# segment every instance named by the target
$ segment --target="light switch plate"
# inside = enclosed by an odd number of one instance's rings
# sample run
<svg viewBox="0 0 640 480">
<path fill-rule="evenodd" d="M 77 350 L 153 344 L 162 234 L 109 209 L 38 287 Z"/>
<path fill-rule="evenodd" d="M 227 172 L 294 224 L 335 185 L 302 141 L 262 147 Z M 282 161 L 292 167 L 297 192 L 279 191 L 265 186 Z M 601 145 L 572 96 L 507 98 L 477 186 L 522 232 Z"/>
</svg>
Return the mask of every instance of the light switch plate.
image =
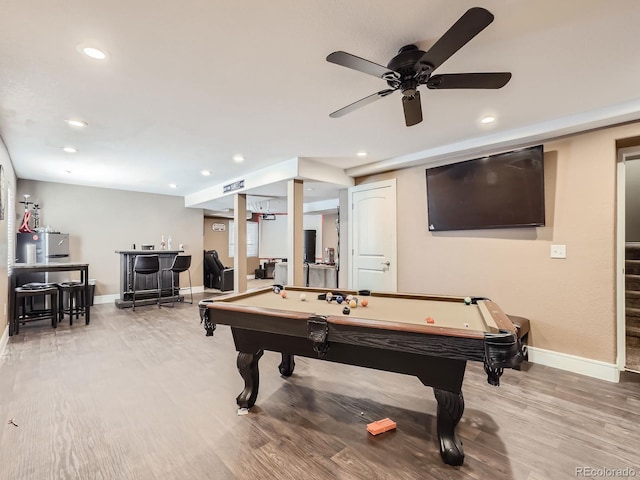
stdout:
<svg viewBox="0 0 640 480">
<path fill-rule="evenodd" d="M 566 245 L 551 245 L 550 254 L 551 258 L 565 259 L 566 257 Z"/>
</svg>

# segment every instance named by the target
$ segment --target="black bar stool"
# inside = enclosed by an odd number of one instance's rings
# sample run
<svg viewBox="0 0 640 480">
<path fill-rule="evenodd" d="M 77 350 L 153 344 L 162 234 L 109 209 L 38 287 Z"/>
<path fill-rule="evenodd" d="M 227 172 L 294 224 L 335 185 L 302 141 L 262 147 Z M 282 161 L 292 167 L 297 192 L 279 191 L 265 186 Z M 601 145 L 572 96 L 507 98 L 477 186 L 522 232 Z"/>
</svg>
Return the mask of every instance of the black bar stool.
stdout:
<svg viewBox="0 0 640 480">
<path fill-rule="evenodd" d="M 138 275 L 147 275 L 156 274 L 157 282 L 158 303 L 158 307 L 161 308 L 161 294 L 159 256 L 157 255 L 138 255 L 135 259 L 133 271 L 133 301 L 132 308 L 135 312 L 136 293 L 138 279 Z"/>
<path fill-rule="evenodd" d="M 172 301 L 171 306 L 174 306 L 176 296 L 179 296 L 179 290 L 175 293 L 175 275 L 187 271 L 189 278 L 189 284 L 191 299 L 191 304 L 193 304 L 193 297 L 191 279 L 190 273 L 191 255 L 176 255 L 171 266 L 171 267 L 163 269 L 162 271 L 171 272 L 171 294 L 174 301 Z"/>
<path fill-rule="evenodd" d="M 57 328 L 58 318 L 58 290 L 57 285 L 48 283 L 41 283 L 33 282 L 14 289 L 14 303 L 15 307 L 14 318 L 14 334 L 18 334 L 20 324 L 47 319 L 51 319 L 51 324 L 53 328 Z M 37 297 L 45 297 L 45 304 L 43 309 L 33 309 L 33 300 Z M 46 302 L 47 296 L 50 302 L 50 308 L 46 308 Z M 30 309 L 27 308 L 27 299 L 30 299 Z"/>
<path fill-rule="evenodd" d="M 77 281 L 61 282 L 57 285 L 59 290 L 59 321 L 63 321 L 65 313 L 69 315 L 70 323 L 68 324 L 73 325 L 73 320 L 74 314 L 78 320 L 80 315 L 85 315 L 84 283 Z"/>
</svg>

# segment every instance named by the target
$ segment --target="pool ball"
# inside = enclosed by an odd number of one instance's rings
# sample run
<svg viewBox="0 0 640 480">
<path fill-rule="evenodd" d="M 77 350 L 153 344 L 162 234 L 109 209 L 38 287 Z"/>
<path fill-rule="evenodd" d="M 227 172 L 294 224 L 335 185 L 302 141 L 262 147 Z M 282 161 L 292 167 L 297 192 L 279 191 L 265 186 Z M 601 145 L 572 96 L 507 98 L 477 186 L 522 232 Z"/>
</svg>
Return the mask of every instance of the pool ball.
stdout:
<svg viewBox="0 0 640 480">
<path fill-rule="evenodd" d="M 305 293 L 301 293 L 300 295 L 300 299 L 301 301 L 305 301 L 306 299 L 306 295 Z"/>
<path fill-rule="evenodd" d="M 347 295 L 346 298 L 347 301 L 350 301 L 353 297 L 353 295 Z"/>
<path fill-rule="evenodd" d="M 345 306 L 342 311 L 343 314 L 348 315 L 350 312 L 350 308 L 346 306 Z"/>
<path fill-rule="evenodd" d="M 434 324 L 435 322 L 435 320 L 431 317 L 427 317 L 426 320 L 426 322 L 430 324 Z"/>
<path fill-rule="evenodd" d="M 339 304 L 341 304 L 344 300 L 342 296 L 341 295 L 337 295 L 339 296 L 336 296 L 336 302 Z"/>
<path fill-rule="evenodd" d="M 281 290 L 280 288 L 276 286 L 277 287 L 273 287 L 273 292 L 276 294 L 280 294 Z"/>
<path fill-rule="evenodd" d="M 287 291 L 283 289 L 280 294 L 283 299 L 287 297 Z"/>
<path fill-rule="evenodd" d="M 357 302 L 353 299 L 352 298 L 349 302 L 349 307 L 352 308 L 356 308 L 357 306 Z"/>
<path fill-rule="evenodd" d="M 466 305 L 470 305 L 472 301 L 470 297 L 465 297 L 464 302 Z"/>
<path fill-rule="evenodd" d="M 362 299 L 360 303 L 363 307 L 366 307 L 368 304 L 368 300 L 366 299 Z"/>
<path fill-rule="evenodd" d="M 328 292 L 326 295 L 326 300 L 327 302 L 331 302 L 333 298 L 333 296 L 331 292 Z"/>
</svg>

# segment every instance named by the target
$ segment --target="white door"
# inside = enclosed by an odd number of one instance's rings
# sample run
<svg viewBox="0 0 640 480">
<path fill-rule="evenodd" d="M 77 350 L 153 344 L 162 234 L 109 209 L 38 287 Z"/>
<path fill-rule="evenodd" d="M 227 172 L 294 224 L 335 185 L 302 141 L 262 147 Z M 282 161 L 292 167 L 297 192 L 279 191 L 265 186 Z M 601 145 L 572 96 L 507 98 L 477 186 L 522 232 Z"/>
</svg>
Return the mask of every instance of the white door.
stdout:
<svg viewBox="0 0 640 480">
<path fill-rule="evenodd" d="M 368 289 L 374 291 L 396 292 L 397 288 L 396 217 L 396 180 L 390 180 L 357 186 L 349 189 L 349 202 L 351 206 L 351 216 L 349 238 L 350 251 L 352 256 L 349 284 L 352 289 Z"/>
</svg>

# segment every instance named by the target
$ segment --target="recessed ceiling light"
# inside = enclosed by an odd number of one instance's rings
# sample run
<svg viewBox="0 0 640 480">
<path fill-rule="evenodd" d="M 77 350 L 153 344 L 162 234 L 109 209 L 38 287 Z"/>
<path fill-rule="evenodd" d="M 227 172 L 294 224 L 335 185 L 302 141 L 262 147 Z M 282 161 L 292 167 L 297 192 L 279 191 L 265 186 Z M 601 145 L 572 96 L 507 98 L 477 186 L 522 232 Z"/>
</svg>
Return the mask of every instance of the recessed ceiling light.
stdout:
<svg viewBox="0 0 640 480">
<path fill-rule="evenodd" d="M 244 161 L 244 156 L 240 154 L 236 154 L 232 157 L 235 162 L 240 162 Z"/>
<path fill-rule="evenodd" d="M 481 119 L 481 123 L 486 124 L 492 123 L 497 119 L 492 115 L 487 115 Z"/>
<path fill-rule="evenodd" d="M 168 185 L 170 186 L 169 187 L 173 189 L 175 189 L 179 186 L 176 184 L 172 183 Z"/>
<path fill-rule="evenodd" d="M 94 47 L 82 47 L 82 52 L 89 57 L 98 60 L 105 60 L 107 56 L 105 52 L 101 50 Z"/>
<path fill-rule="evenodd" d="M 63 146 L 63 151 L 65 151 L 67 153 L 77 153 L 78 150 L 74 147 L 69 146 L 65 146 L 64 148 Z"/>
<path fill-rule="evenodd" d="M 209 176 L 211 175 L 211 171 L 207 170 L 202 170 L 200 173 L 204 176 Z"/>
<path fill-rule="evenodd" d="M 357 156 L 360 157 L 366 157 L 368 155 L 366 151 L 359 151 L 358 153 L 357 151 Z"/>
<path fill-rule="evenodd" d="M 82 128 L 88 126 L 87 122 L 82 121 L 80 120 L 69 119 L 65 122 L 69 125 L 73 127 Z"/>
<path fill-rule="evenodd" d="M 315 189 L 311 187 L 307 187 L 306 190 L 308 191 L 312 191 Z"/>
</svg>

